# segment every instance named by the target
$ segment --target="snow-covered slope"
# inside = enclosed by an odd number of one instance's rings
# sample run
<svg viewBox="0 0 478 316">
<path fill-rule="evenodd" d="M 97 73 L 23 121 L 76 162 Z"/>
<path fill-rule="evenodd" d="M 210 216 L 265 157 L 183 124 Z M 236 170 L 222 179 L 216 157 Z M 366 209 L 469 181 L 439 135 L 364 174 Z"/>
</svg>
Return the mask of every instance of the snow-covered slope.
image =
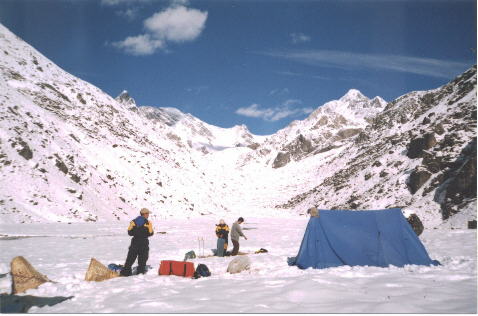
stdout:
<svg viewBox="0 0 478 316">
<path fill-rule="evenodd" d="M 476 66 L 475 66 L 448 84 L 435 90 L 409 93 L 388 104 L 384 111 L 375 116 L 369 125 L 352 140 L 345 144 L 341 151 L 325 165 L 318 165 L 314 168 L 317 174 L 315 186 L 309 190 L 290 199 L 283 207 L 300 210 L 314 204 L 321 208 L 344 209 L 377 209 L 391 207 L 403 207 L 415 212 L 431 226 L 439 225 L 445 219 L 461 211 L 460 220 L 453 224 L 465 228 L 468 220 L 476 219 Z"/>
<path fill-rule="evenodd" d="M 375 209 L 398 206 L 418 214 L 427 227 L 435 227 L 447 219 L 445 225 L 463 227 L 468 220 L 476 219 L 476 66 L 448 84 L 435 90 L 409 93 L 389 103 L 378 97 L 370 99 L 353 88 L 341 98 L 320 106 L 307 119 L 292 122 L 289 126 L 268 137 L 253 136 L 244 125 L 226 129 L 213 126 L 176 109 L 138 106 L 126 91 L 114 99 L 92 85 L 68 74 L 0 24 L 0 221 L 5 222 L 51 222 L 129 220 L 142 207 L 149 207 L 155 212 L 152 218 L 177 217 L 187 218 L 211 214 L 215 217 L 260 216 L 288 217 L 303 213 L 312 205 L 324 208 Z"/>
<path fill-rule="evenodd" d="M 169 216 L 187 217 L 218 211 L 224 212 L 224 207 L 216 204 L 213 194 L 214 183 L 205 177 L 195 164 L 195 153 L 177 139 L 166 124 L 157 124 L 145 119 L 127 105 L 118 102 L 94 86 L 65 72 L 0 24 L 0 44 L 2 48 L 0 62 L 0 183 L 0 204 L 1 220 L 8 222 L 94 221 L 98 220 L 127 219 L 136 214 L 139 208 L 146 207 L 157 210 L 156 217 Z"/>
</svg>

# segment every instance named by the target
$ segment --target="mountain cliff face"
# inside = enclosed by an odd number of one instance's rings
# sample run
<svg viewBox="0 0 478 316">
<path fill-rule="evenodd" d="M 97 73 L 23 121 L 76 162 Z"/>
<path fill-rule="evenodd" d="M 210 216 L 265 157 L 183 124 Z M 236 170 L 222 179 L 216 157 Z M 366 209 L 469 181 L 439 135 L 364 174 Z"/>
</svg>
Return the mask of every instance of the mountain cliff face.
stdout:
<svg viewBox="0 0 478 316">
<path fill-rule="evenodd" d="M 294 208 L 303 208 L 307 205 L 317 205 L 321 208 L 356 209 L 374 209 L 398 206 L 416 210 L 430 222 L 437 224 L 463 209 L 469 209 L 468 217 L 476 217 L 476 66 L 448 84 L 435 90 L 409 93 L 388 104 L 383 111 L 374 116 L 370 124 L 351 141 L 345 145 L 345 149 L 335 156 L 328 164 L 334 171 L 324 177 L 318 177 L 316 186 L 294 197 L 279 207 Z"/>
<path fill-rule="evenodd" d="M 60 221 L 92 221 L 130 218 L 142 207 L 165 210 L 157 217 L 174 215 L 184 217 L 211 213 L 216 207 L 223 211 L 224 207 L 215 204 L 211 183 L 195 165 L 195 152 L 189 150 L 188 146 L 177 140 L 167 124 L 155 124 L 131 109 L 135 102 L 119 103 L 97 88 L 65 72 L 24 42 L 0 25 L 0 44 L 2 48 L 0 62 L 0 183 L 0 209 L 2 221 L 25 222 Z"/>
<path fill-rule="evenodd" d="M 435 90 L 412 92 L 388 103 L 379 97 L 370 99 L 353 88 L 341 98 L 320 106 L 305 120 L 292 122 L 289 126 L 268 137 L 250 134 L 246 126 L 222 128 L 211 125 L 176 109 L 141 106 L 124 90 L 115 100 L 92 85 L 68 74 L 27 44 L 0 25 L 0 202 L 0 218 L 2 222 L 52 222 L 128 220 L 143 206 L 154 210 L 153 218 L 203 216 L 288 216 L 304 213 L 309 207 L 349 209 L 377 209 L 389 207 L 400 207 L 419 216 L 428 228 L 440 225 L 463 226 L 469 220 L 476 219 L 476 66 L 446 85 Z"/>
</svg>

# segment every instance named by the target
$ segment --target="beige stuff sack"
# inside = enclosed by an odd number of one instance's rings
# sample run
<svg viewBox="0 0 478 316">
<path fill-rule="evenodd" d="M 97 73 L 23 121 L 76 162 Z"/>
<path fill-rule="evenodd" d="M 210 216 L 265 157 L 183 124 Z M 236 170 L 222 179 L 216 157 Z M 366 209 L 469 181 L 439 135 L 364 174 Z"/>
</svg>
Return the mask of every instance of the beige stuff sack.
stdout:
<svg viewBox="0 0 478 316">
<path fill-rule="evenodd" d="M 101 263 L 94 258 L 91 258 L 90 264 L 86 273 L 85 280 L 88 281 L 102 281 L 113 278 L 120 276 L 118 275 L 120 274 L 109 269 Z"/>
<path fill-rule="evenodd" d="M 46 276 L 39 273 L 23 256 L 18 256 L 13 258 L 11 262 L 12 288 L 12 294 L 22 293 L 29 289 L 33 289 L 37 287 L 46 282 L 51 282 Z"/>
</svg>

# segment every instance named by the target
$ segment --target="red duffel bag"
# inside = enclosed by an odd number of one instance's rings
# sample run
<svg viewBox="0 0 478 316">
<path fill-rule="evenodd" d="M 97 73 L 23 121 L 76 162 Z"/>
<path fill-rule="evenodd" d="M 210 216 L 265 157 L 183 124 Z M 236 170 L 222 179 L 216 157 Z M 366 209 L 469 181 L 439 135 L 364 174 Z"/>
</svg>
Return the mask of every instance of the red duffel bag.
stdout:
<svg viewBox="0 0 478 316">
<path fill-rule="evenodd" d="M 158 270 L 159 275 L 173 275 L 185 277 L 193 277 L 195 271 L 194 264 L 195 263 L 183 261 L 178 261 L 164 260 L 160 262 L 159 272 Z"/>
</svg>

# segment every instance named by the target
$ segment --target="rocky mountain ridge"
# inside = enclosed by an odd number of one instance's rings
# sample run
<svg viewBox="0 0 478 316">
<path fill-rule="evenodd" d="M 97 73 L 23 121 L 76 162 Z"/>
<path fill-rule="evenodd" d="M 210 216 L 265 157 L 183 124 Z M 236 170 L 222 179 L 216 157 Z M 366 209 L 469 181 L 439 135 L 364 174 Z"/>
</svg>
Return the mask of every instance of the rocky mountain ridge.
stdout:
<svg viewBox="0 0 478 316">
<path fill-rule="evenodd" d="M 330 101 L 319 107 L 305 119 L 301 121 L 294 121 L 288 126 L 267 138 L 264 142 L 257 146 L 258 150 L 250 155 L 246 160 L 266 161 L 267 165 L 277 168 L 283 167 L 292 160 L 297 162 L 307 156 L 328 151 L 342 146 L 359 133 L 368 125 L 370 120 L 384 109 L 387 103 L 380 97 L 369 99 L 356 89 L 350 89 L 345 95 L 338 100 Z"/>
<path fill-rule="evenodd" d="M 315 187 L 308 191 L 296 196 L 280 207 L 296 208 L 300 205 L 317 205 L 322 208 L 341 209 L 360 209 L 383 208 L 396 206 L 422 210 L 422 215 L 435 214 L 435 224 L 465 209 L 470 209 L 466 212 L 471 219 L 476 218 L 476 65 L 448 84 L 435 90 L 409 93 L 389 103 L 353 141 L 349 143 L 347 148 L 335 157 L 330 163 L 339 166 L 331 175 L 319 181 Z M 334 192 L 333 198 L 326 192 Z"/>
<path fill-rule="evenodd" d="M 176 109 L 138 106 L 126 91 L 114 99 L 95 87 L 65 72 L 0 24 L 0 136 L 0 218 L 2 222 L 52 222 L 128 220 L 143 206 L 156 211 L 152 218 L 205 216 L 288 216 L 304 214 L 310 206 L 335 209 L 377 209 L 397 206 L 417 214 L 429 228 L 444 224 L 459 225 L 476 218 L 476 66 L 443 87 L 428 91 L 412 92 L 388 103 L 379 97 L 369 99 L 353 88 L 340 99 L 323 104 L 305 120 L 295 121 L 273 135 L 262 137 L 250 133 L 244 125 L 226 129 L 213 126 Z"/>
<path fill-rule="evenodd" d="M 204 154 L 233 147 L 242 147 L 249 146 L 261 141 L 265 137 L 252 134 L 245 125 L 240 125 L 229 128 L 223 128 L 211 125 L 199 119 L 188 113 L 184 113 L 177 109 L 172 107 L 138 106 L 132 97 L 131 97 L 125 89 L 119 96 L 115 98 L 117 101 L 135 111 L 145 118 L 161 125 L 165 124 L 172 127 L 171 137 L 175 138 L 188 146 L 197 150 Z"/>
</svg>

